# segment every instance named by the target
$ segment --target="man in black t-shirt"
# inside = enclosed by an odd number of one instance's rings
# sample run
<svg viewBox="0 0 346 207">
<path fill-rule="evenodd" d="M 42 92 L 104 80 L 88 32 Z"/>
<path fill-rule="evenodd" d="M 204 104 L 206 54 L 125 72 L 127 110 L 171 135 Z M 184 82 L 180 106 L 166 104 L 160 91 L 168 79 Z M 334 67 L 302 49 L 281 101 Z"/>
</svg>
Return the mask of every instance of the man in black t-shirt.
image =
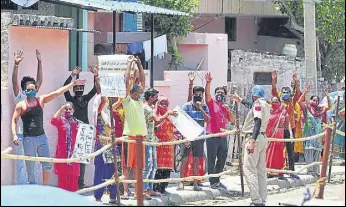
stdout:
<svg viewBox="0 0 346 207">
<path fill-rule="evenodd" d="M 75 108 L 74 117 L 79 120 L 86 124 L 89 124 L 88 115 L 88 105 L 90 100 L 94 97 L 96 93 L 95 80 L 98 75 L 98 70 L 97 72 L 96 67 L 89 67 L 89 69 L 94 75 L 94 86 L 93 88 L 88 94 L 84 95 L 84 85 L 80 85 L 73 87 L 74 96 L 71 95 L 70 91 L 66 91 L 64 94 L 66 101 L 71 102 L 72 102 Z M 78 181 L 79 190 L 85 187 L 84 180 L 85 173 L 85 169 L 86 165 L 81 163 L 80 166 L 80 175 Z M 76 76 L 81 72 L 81 68 L 80 67 L 76 67 L 66 81 L 65 80 L 64 86 L 69 84 L 75 76 Z"/>
</svg>

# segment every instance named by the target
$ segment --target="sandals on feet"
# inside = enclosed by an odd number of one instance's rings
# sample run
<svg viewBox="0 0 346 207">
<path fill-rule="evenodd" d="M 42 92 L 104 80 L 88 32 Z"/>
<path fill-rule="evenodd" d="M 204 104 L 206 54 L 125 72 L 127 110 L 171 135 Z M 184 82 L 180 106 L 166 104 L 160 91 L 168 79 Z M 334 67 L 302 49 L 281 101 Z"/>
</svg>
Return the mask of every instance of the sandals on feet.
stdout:
<svg viewBox="0 0 346 207">
<path fill-rule="evenodd" d="M 121 199 L 125 200 L 129 200 L 129 197 L 133 194 L 129 191 L 128 190 L 126 194 L 124 191 L 124 195 L 121 196 Z"/>
</svg>

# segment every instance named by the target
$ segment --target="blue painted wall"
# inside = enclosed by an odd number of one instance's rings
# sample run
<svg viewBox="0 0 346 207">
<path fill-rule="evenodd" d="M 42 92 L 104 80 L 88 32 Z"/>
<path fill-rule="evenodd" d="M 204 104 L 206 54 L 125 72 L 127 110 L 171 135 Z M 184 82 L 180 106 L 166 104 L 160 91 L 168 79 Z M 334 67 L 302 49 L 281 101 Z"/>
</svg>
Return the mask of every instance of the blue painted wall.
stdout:
<svg viewBox="0 0 346 207">
<path fill-rule="evenodd" d="M 136 32 L 137 30 L 137 14 L 133 13 L 125 13 L 124 11 L 123 16 L 123 26 L 122 31 L 127 32 Z M 137 2 L 137 0 L 123 0 L 121 1 L 128 2 Z"/>
</svg>

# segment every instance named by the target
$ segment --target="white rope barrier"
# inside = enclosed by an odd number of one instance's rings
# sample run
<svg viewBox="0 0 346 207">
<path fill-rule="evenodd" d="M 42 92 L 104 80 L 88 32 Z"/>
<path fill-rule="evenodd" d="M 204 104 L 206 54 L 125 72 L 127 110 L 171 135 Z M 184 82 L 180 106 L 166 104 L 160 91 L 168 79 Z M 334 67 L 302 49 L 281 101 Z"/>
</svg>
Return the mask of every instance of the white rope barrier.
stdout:
<svg viewBox="0 0 346 207">
<path fill-rule="evenodd" d="M 303 168 L 298 171 L 283 170 L 271 169 L 267 169 L 267 172 L 284 173 L 287 174 L 294 174 L 299 175 L 297 174 L 302 174 L 302 170 L 303 171 L 308 168 L 319 165 L 322 165 L 322 162 L 315 162 L 313 163 L 312 163 L 308 165 L 304 166 L 304 168 Z M 337 162 L 333 162 L 333 164 L 341 164 L 342 162 L 343 161 L 339 161 Z"/>
<path fill-rule="evenodd" d="M 325 136 L 326 132 L 316 135 L 308 137 L 302 138 L 285 139 L 271 138 L 267 138 L 268 141 L 273 142 L 296 142 L 307 141 L 317 139 L 322 137 Z"/>
<path fill-rule="evenodd" d="M 92 153 L 83 157 L 77 158 L 70 158 L 66 159 L 60 158 L 40 157 L 34 157 L 19 155 L 14 155 L 5 153 L 1 153 L 1 158 L 6 159 L 18 160 L 35 161 L 41 162 L 58 163 L 79 163 L 87 159 L 93 158 L 101 154 L 108 149 L 112 147 L 112 144 L 107 144 L 99 150 Z M 8 147 L 5 151 L 9 149 Z"/>
<path fill-rule="evenodd" d="M 1 152 L 1 158 L 6 159 L 20 160 L 35 161 L 55 163 L 63 163 L 82 162 L 83 160 L 93 158 L 101 154 L 108 149 L 111 148 L 112 144 L 108 144 L 97 151 L 86 156 L 79 158 L 74 158 L 62 159 L 46 157 L 34 157 L 19 155 L 14 155 L 8 154 L 11 150 L 7 149 Z M 318 135 L 313 136 L 304 138 L 287 139 L 267 138 L 268 141 L 275 142 L 295 142 L 306 141 L 315 139 L 323 137 L 326 133 L 325 132 Z M 186 143 L 191 141 L 188 140 L 177 140 L 179 141 L 165 142 L 143 142 L 143 144 L 150 146 L 165 146 L 181 144 Z M 205 135 L 199 136 L 194 140 L 207 139 L 217 137 L 228 136 L 226 135 L 234 134 L 239 131 L 235 129 L 236 130 L 222 132 L 220 133 Z M 115 139 L 115 142 L 119 142 L 136 143 L 136 140 L 129 140 L 127 136 Z M 110 140 L 110 137 L 100 137 L 101 139 L 105 140 Z"/>
<path fill-rule="evenodd" d="M 180 140 L 168 142 L 145 142 L 145 141 L 142 143 L 148 146 L 165 146 L 176 145 L 191 142 L 190 140 L 184 139 L 185 140 Z M 235 134 L 239 131 L 235 129 L 236 130 L 227 131 L 219 133 L 204 135 L 198 137 L 193 140 L 195 141 L 203 139 L 207 139 L 215 137 L 219 137 Z M 116 141 L 117 142 L 136 143 L 136 140 L 130 140 L 127 138 L 117 138 Z M 110 140 L 110 138 L 108 137 L 102 137 L 102 139 L 106 139 Z"/>
<path fill-rule="evenodd" d="M 98 185 L 87 188 L 84 188 L 80 190 L 76 191 L 76 193 L 80 194 L 84 194 L 86 193 L 95 191 L 99 189 L 104 188 L 110 185 L 112 185 L 116 183 L 116 179 L 115 181 L 113 176 L 113 180 L 108 180 Z M 119 178 L 119 183 L 123 178 L 123 176 L 122 176 L 120 177 Z"/>
</svg>

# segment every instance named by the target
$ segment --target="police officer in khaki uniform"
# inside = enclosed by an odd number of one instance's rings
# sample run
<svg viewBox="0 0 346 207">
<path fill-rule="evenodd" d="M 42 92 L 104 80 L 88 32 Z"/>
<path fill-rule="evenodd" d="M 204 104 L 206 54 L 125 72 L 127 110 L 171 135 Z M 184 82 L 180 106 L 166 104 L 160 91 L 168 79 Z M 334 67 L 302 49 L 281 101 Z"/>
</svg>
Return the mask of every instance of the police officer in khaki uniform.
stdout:
<svg viewBox="0 0 346 207">
<path fill-rule="evenodd" d="M 267 139 L 265 136 L 265 132 L 269 118 L 270 112 L 270 107 L 264 99 L 265 93 L 265 89 L 261 86 L 255 86 L 252 90 L 252 96 L 253 102 L 252 107 L 247 116 L 243 127 L 242 132 L 246 134 L 244 155 L 244 173 L 247 184 L 250 190 L 250 195 L 252 202 L 250 206 L 265 206 L 267 195 L 267 186 L 266 163 L 266 159 Z M 245 105 L 249 104 L 244 100 L 236 95 L 232 96 L 232 100 L 240 102 Z"/>
</svg>

